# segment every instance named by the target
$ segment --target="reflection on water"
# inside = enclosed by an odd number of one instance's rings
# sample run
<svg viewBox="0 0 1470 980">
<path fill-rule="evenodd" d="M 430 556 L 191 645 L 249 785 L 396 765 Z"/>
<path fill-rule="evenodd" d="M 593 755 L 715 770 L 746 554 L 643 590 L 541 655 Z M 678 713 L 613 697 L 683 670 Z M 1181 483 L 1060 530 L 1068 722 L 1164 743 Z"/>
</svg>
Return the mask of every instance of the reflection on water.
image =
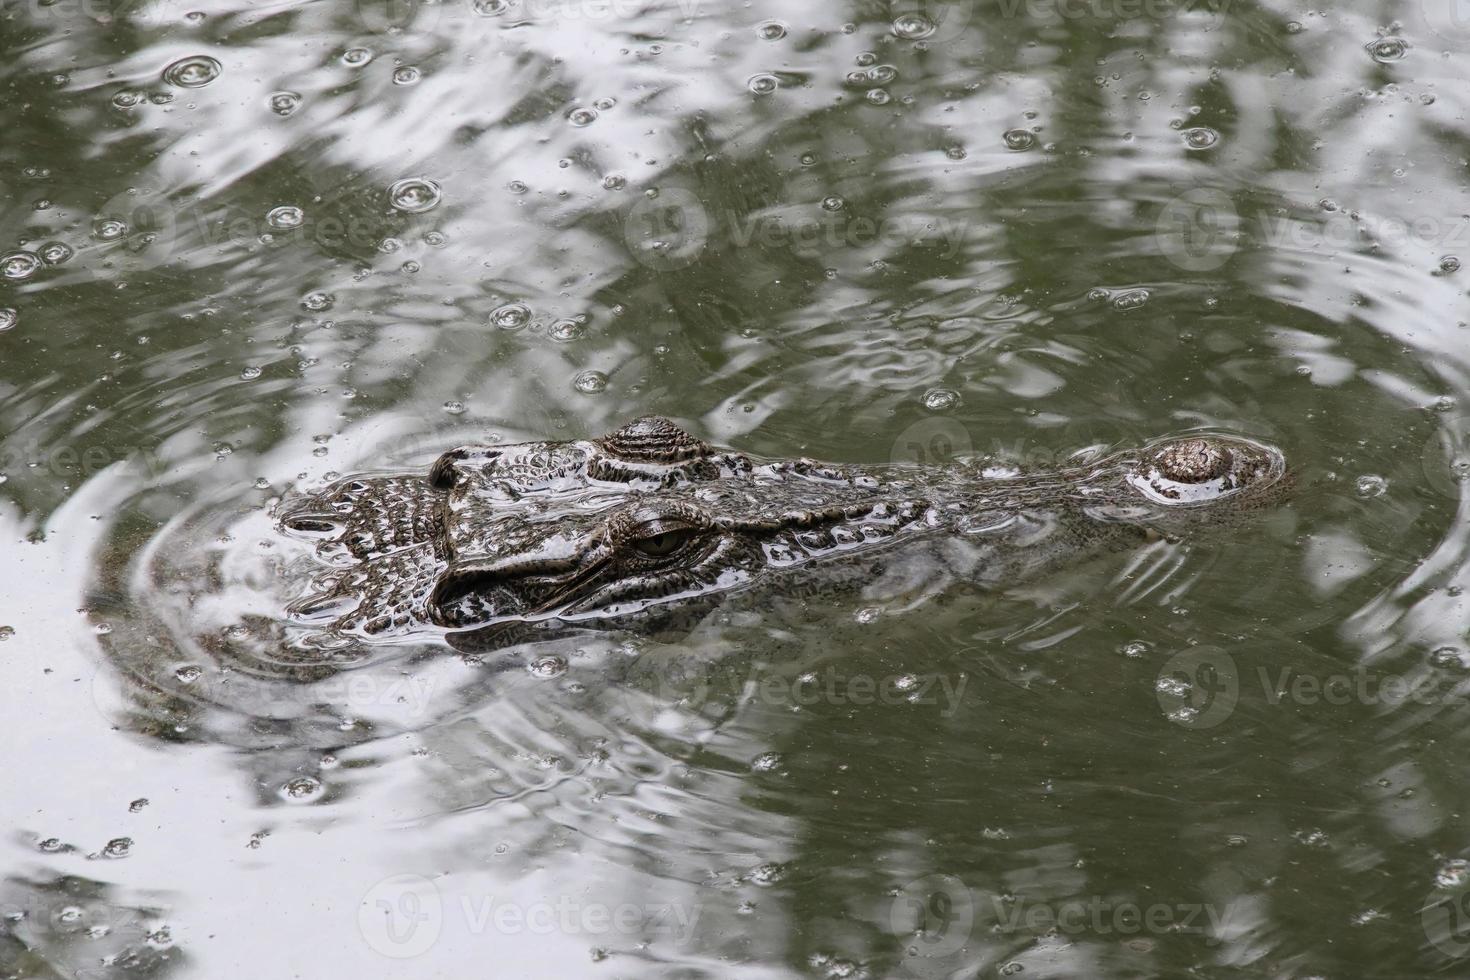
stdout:
<svg viewBox="0 0 1470 980">
<path fill-rule="evenodd" d="M 1448 0 L 1334 6 L 1008 2 L 827 5 L 455 0 L 433 3 L 59 3 L 0 4 L 5 139 L 0 147 L 0 515 L 11 556 L 0 620 L 0 692 L 12 729 L 0 896 L 0 975 L 259 975 L 1082 976 L 1461 974 L 1470 962 L 1463 757 L 1470 685 L 1467 448 L 1466 24 Z M 682 639 L 566 635 L 471 659 L 433 643 L 305 650 L 277 636 L 282 581 L 303 556 L 270 529 L 274 501 L 347 472 L 421 466 L 452 444 L 592 435 L 647 411 L 682 419 L 703 437 L 764 455 L 881 462 L 984 453 L 1009 466 L 1210 425 L 1280 444 L 1301 474 L 1297 499 L 1263 524 L 1218 541 L 1157 545 L 995 596 L 958 592 L 915 610 L 815 601 L 797 618 L 727 609 Z"/>
</svg>

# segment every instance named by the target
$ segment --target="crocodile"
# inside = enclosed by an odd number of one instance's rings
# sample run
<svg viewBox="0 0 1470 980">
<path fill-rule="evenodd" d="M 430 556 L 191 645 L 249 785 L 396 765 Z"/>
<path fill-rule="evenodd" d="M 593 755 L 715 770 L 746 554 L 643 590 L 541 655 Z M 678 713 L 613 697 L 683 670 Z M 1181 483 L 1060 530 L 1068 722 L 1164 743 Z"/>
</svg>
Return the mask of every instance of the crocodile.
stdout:
<svg viewBox="0 0 1470 980">
<path fill-rule="evenodd" d="M 663 417 L 645 415 L 597 439 L 461 447 L 442 454 L 426 472 L 359 476 L 283 502 L 277 519 L 285 532 L 314 539 L 322 568 L 288 611 L 291 620 L 311 629 L 362 640 L 438 630 L 456 647 L 492 646 L 530 624 L 625 628 L 700 614 L 734 595 L 807 596 L 838 587 L 862 591 L 903 562 L 988 590 L 1001 590 L 1088 557 L 1240 523 L 1279 502 L 1294 483 L 1281 451 L 1247 438 L 1207 433 L 1181 435 L 1035 472 L 1002 467 L 980 458 L 960 458 L 944 466 L 832 464 L 805 458 L 766 459 L 711 445 Z"/>
</svg>

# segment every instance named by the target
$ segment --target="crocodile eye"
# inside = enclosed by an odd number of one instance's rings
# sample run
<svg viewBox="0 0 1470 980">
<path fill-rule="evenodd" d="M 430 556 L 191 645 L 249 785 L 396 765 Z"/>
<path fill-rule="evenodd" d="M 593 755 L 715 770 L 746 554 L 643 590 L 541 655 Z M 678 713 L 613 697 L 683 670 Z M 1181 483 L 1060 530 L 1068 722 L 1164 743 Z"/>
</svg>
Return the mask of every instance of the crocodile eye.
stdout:
<svg viewBox="0 0 1470 980">
<path fill-rule="evenodd" d="M 637 539 L 632 542 L 632 547 L 642 555 L 652 558 L 660 558 L 670 556 L 682 548 L 697 535 L 693 528 L 676 528 Z"/>
</svg>

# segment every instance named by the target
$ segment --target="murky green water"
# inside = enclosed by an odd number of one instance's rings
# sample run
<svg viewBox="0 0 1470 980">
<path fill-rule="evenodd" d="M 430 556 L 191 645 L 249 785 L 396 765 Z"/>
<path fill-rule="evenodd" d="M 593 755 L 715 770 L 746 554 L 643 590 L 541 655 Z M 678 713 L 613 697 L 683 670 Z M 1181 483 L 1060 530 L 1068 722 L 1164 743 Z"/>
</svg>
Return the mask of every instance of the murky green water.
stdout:
<svg viewBox="0 0 1470 980">
<path fill-rule="evenodd" d="M 0 799 L 0 976 L 9 977 L 1318 977 L 1470 976 L 1470 624 L 1463 589 L 1470 576 L 1470 270 L 1470 12 L 1455 0 L 1308 7 L 1227 0 L 1027 0 L 717 5 L 706 0 L 0 1 L 0 515 L 6 552 L 0 657 L 6 776 Z M 474 662 L 426 645 L 309 661 L 229 643 L 243 615 L 280 615 L 259 598 L 281 548 L 267 511 L 284 491 L 358 469 L 420 465 L 459 442 L 593 436 L 645 411 L 672 415 L 704 438 L 757 453 L 857 461 L 926 460 L 969 451 L 1042 466 L 1074 451 L 1211 425 L 1281 445 L 1302 482 L 1293 504 L 1224 540 L 1145 549 L 997 596 L 956 595 L 912 609 L 815 602 L 795 621 L 731 613 L 669 643 L 620 635 L 548 645 L 565 671 L 511 653 Z"/>
</svg>

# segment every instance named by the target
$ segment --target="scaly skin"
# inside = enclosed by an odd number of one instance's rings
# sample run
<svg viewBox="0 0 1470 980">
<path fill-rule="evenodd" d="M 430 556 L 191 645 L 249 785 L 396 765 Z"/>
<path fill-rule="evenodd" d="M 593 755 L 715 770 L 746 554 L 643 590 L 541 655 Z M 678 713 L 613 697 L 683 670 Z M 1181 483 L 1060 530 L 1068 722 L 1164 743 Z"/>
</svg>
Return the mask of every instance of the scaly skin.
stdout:
<svg viewBox="0 0 1470 980">
<path fill-rule="evenodd" d="M 1058 566 L 1166 536 L 1234 524 L 1278 502 L 1290 489 L 1291 479 L 1280 451 L 1255 442 L 1210 434 L 1177 438 L 1055 471 L 995 476 L 974 460 L 943 467 L 832 465 L 805 459 L 768 461 L 709 446 L 660 417 L 643 417 L 600 439 L 455 449 L 443 455 L 426 475 L 349 479 L 285 506 L 280 521 L 287 530 L 320 537 L 318 553 L 330 567 L 291 611 L 298 620 L 332 633 L 363 636 L 437 630 L 484 641 L 536 621 L 598 626 L 633 626 L 708 607 L 731 595 L 764 589 L 784 595 L 857 587 L 881 574 L 900 555 L 934 563 L 947 577 L 994 589 L 1016 585 Z"/>
</svg>

